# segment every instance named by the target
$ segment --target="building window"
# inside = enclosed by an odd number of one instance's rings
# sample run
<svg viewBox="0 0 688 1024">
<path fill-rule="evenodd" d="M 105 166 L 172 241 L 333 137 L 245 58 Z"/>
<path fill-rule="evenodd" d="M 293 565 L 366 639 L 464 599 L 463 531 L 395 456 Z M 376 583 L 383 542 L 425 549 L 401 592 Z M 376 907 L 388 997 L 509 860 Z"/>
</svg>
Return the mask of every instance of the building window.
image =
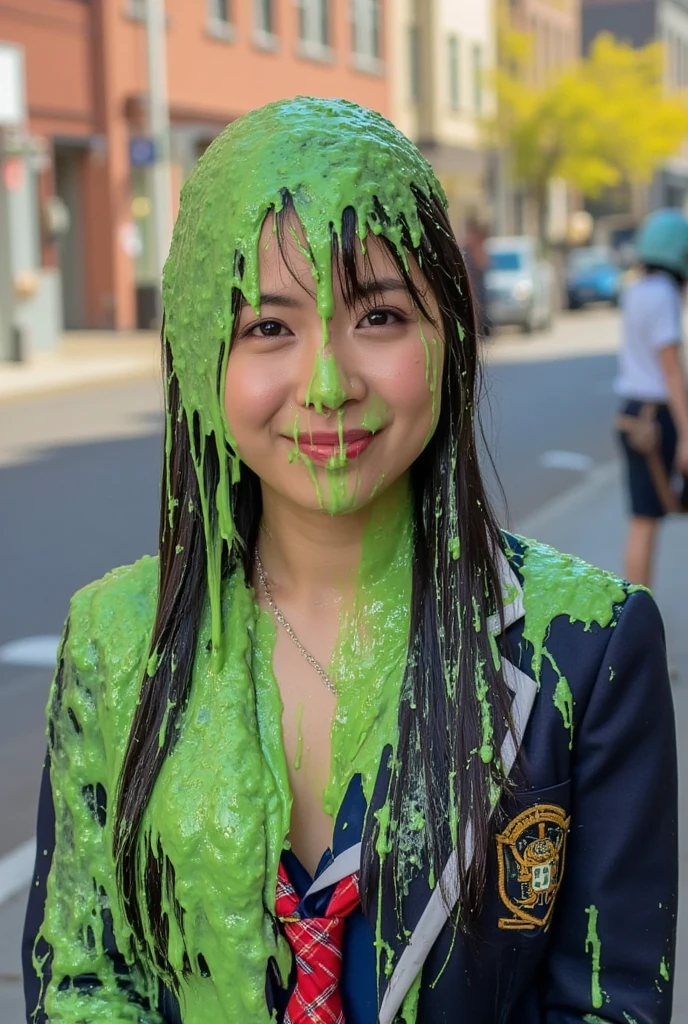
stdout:
<svg viewBox="0 0 688 1024">
<path fill-rule="evenodd" d="M 232 22 L 232 17 L 231 0 L 206 0 L 207 4 L 207 29 L 209 33 L 217 38 L 229 39 L 233 39 L 234 28 Z"/>
<path fill-rule="evenodd" d="M 473 44 L 473 80 L 474 102 L 474 108 L 477 114 L 482 114 L 483 108 L 483 57 L 482 46 L 479 44 Z"/>
<path fill-rule="evenodd" d="M 420 101 L 420 75 L 419 52 L 419 33 L 416 25 L 410 25 L 408 31 L 408 48 L 410 99 L 414 102 Z"/>
<path fill-rule="evenodd" d="M 302 55 L 313 59 L 330 60 L 332 55 L 330 48 L 330 29 L 329 6 L 330 0 L 298 0 L 299 26 L 299 50 Z"/>
<path fill-rule="evenodd" d="M 126 13 L 129 18 L 142 21 L 146 19 L 145 0 L 127 0 L 126 9 Z"/>
<path fill-rule="evenodd" d="M 255 0 L 255 23 L 257 29 L 268 34 L 272 34 L 274 30 L 274 19 L 273 4 L 272 0 Z"/>
<path fill-rule="evenodd" d="M 351 0 L 352 30 L 352 47 L 354 58 L 354 65 L 364 70 L 381 70 L 380 60 L 381 54 L 381 31 L 380 27 L 381 9 L 380 0 Z"/>
<path fill-rule="evenodd" d="M 254 8 L 254 27 L 253 38 L 256 45 L 263 49 L 275 50 L 277 46 L 277 39 L 275 33 L 274 6 L 274 0 L 253 0 Z"/>
<path fill-rule="evenodd" d="M 461 87 L 460 76 L 461 72 L 460 63 L 460 40 L 458 36 L 453 35 L 448 38 L 448 64 L 449 86 L 449 103 L 451 111 L 459 111 L 461 103 Z"/>
</svg>

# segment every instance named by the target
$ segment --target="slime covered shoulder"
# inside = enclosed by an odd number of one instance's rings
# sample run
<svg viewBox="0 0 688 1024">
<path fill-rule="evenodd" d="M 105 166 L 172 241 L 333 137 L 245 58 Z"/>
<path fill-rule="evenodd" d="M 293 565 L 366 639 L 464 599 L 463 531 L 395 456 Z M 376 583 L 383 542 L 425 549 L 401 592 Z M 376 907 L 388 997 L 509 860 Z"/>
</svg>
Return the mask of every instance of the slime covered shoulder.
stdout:
<svg viewBox="0 0 688 1024">
<path fill-rule="evenodd" d="M 278 860 L 289 822 L 290 800 L 280 730 L 281 703 L 268 659 L 251 656 L 259 631 L 267 631 L 260 648 L 272 651 L 271 623 L 257 614 L 251 589 L 235 574 L 222 597 L 227 649 L 219 672 L 211 666 L 209 613 L 202 622 L 189 703 L 179 722 L 179 734 L 160 774 L 143 821 L 142 858 L 151 850 L 162 866 L 162 908 L 169 926 L 168 956 L 185 1024 L 268 1022 L 264 987 L 268 962 L 273 957 L 283 977 L 289 976 L 290 955 L 283 939 L 275 934 L 272 917 Z M 50 981 L 44 998 L 48 1018 L 68 1024 L 96 1018 L 159 1024 L 155 1005 L 158 983 L 145 951 L 135 951 L 118 895 L 112 849 L 117 782 L 148 653 L 157 589 L 157 560 L 146 559 L 82 590 L 73 600 L 51 695 L 49 714 L 51 777 L 56 816 L 55 843 L 41 936 L 51 949 Z M 117 970 L 105 946 L 110 917 L 118 952 L 130 968 L 127 975 Z M 146 893 L 140 892 L 141 907 L 146 908 Z"/>
<path fill-rule="evenodd" d="M 552 653 L 548 648 L 548 639 L 551 625 L 557 617 L 565 617 L 572 623 L 581 622 L 587 632 L 594 625 L 605 628 L 615 623 L 619 608 L 630 594 L 641 588 L 629 584 L 615 575 L 591 565 L 574 556 L 565 554 L 543 543 L 517 538 L 522 547 L 519 570 L 523 578 L 523 598 L 525 613 L 523 638 L 532 645 L 533 653 L 532 664 L 535 677 L 540 686 L 542 675 L 543 659 L 550 663 L 557 679 L 553 700 L 569 733 L 569 745 L 572 749 L 574 732 L 574 695 L 569 681 L 562 673 Z"/>
</svg>

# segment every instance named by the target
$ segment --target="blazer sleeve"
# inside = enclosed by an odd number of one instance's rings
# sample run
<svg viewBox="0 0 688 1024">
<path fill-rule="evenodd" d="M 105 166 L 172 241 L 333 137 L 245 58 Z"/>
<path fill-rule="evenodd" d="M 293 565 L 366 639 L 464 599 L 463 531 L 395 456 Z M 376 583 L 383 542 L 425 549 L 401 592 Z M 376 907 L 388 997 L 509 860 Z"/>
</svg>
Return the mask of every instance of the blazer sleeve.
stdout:
<svg viewBox="0 0 688 1024">
<path fill-rule="evenodd" d="M 137 965 L 116 933 L 115 876 L 111 848 L 111 795 L 107 791 L 108 778 L 99 731 L 101 723 L 96 694 L 97 685 L 82 657 L 77 665 L 73 656 L 68 622 L 63 638 L 48 708 L 49 749 L 41 789 L 38 820 L 36 872 L 28 904 L 22 947 L 27 1022 L 38 1024 L 55 1021 L 64 1024 L 106 1021 L 110 1024 L 164 1024 L 164 1019 L 154 1007 L 157 986 Z"/>
<path fill-rule="evenodd" d="M 562 888 L 557 897 L 546 992 L 546 1024 L 609 1024 L 671 1024 L 678 881 L 677 821 L 677 770 L 674 716 L 667 667 L 662 621 L 655 603 L 646 592 L 636 592 L 627 598 L 614 628 L 574 740 L 571 823 Z"/>
</svg>

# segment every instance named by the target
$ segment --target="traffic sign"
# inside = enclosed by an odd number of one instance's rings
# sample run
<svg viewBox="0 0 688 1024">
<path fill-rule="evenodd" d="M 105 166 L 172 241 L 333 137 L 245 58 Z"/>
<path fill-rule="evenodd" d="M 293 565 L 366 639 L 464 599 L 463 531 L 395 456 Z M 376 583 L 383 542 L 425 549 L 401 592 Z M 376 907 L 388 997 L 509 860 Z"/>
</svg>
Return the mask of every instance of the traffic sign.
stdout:
<svg viewBox="0 0 688 1024">
<path fill-rule="evenodd" d="M 156 160 L 156 147 L 155 140 L 149 136 L 139 136 L 130 139 L 129 148 L 130 164 L 134 167 L 142 167 L 154 164 Z"/>
</svg>

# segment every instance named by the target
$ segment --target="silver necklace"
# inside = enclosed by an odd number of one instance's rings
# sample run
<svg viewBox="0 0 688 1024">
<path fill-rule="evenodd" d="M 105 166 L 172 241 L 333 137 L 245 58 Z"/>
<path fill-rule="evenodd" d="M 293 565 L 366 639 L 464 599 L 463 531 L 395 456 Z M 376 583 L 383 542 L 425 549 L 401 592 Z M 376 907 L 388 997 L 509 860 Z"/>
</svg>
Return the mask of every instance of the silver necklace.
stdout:
<svg viewBox="0 0 688 1024">
<path fill-rule="evenodd" d="M 300 653 L 316 672 L 328 690 L 336 695 L 338 691 L 333 681 L 317 660 L 303 645 L 295 633 L 291 625 L 273 599 L 266 573 L 256 548 L 255 555 L 255 562 L 258 578 L 269 608 L 277 621 L 281 625 Z"/>
</svg>

